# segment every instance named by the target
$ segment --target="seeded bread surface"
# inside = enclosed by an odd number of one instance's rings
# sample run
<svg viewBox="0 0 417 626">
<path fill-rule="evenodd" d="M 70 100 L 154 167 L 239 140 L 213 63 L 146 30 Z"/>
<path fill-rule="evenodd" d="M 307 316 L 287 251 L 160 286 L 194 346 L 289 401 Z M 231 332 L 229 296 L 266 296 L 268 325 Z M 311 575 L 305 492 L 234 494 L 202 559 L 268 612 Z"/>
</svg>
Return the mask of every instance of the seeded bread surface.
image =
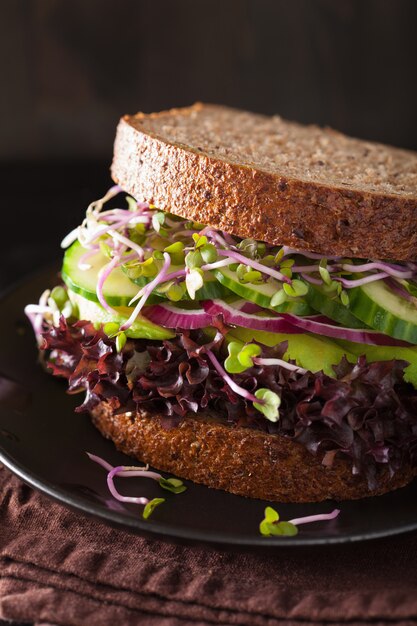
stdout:
<svg viewBox="0 0 417 626">
<path fill-rule="evenodd" d="M 142 113 L 122 118 L 118 126 L 111 175 L 126 191 L 141 200 L 149 201 L 159 208 L 238 235 L 324 254 L 379 259 L 417 260 L 417 153 L 348 137 L 331 129 L 292 123 L 277 117 L 269 117 L 214 105 L 197 104 L 191 107 L 146 115 Z"/>
<path fill-rule="evenodd" d="M 178 426 L 169 430 L 163 429 L 159 416 L 139 413 L 114 414 L 108 404 L 103 402 L 92 411 L 93 422 L 102 434 L 113 441 L 119 450 L 162 471 L 169 472 L 179 477 L 239 495 L 281 502 L 311 502 L 329 499 L 346 500 L 381 494 L 405 485 L 413 479 L 417 471 L 409 466 L 405 466 L 391 478 L 386 470 L 380 475 L 380 488 L 370 493 L 365 477 L 352 475 L 351 464 L 343 458 L 336 458 L 332 467 L 325 468 L 319 459 L 308 452 L 302 445 L 283 436 L 267 434 L 248 428 L 230 426 L 210 417 L 185 417 Z"/>
</svg>

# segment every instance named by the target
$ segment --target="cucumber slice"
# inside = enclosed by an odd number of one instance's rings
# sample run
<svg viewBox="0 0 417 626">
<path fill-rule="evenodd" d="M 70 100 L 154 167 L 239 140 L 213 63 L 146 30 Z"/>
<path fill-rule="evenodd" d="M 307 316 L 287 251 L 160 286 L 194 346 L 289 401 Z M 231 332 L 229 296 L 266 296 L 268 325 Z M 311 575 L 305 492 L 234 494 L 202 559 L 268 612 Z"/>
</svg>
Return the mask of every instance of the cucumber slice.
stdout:
<svg viewBox="0 0 417 626">
<path fill-rule="evenodd" d="M 128 319 L 133 309 L 132 307 L 116 307 L 116 314 L 107 311 L 100 305 L 70 290 L 68 292 L 70 300 L 78 307 L 79 315 L 79 319 L 104 324 L 111 322 L 115 322 L 120 326 Z M 144 317 L 139 315 L 129 329 L 125 331 L 126 336 L 133 338 L 141 338 L 153 340 L 162 340 L 171 338 L 175 336 L 173 332 L 154 323 Z"/>
<path fill-rule="evenodd" d="M 91 267 L 87 270 L 83 270 L 78 267 L 78 262 L 86 251 L 77 240 L 71 247 L 66 250 L 61 272 L 62 277 L 68 288 L 74 292 L 79 294 L 88 300 L 99 303 L 96 293 L 97 278 L 99 270 L 110 261 L 100 252 L 88 258 L 88 263 Z M 138 288 L 124 273 L 120 267 L 113 270 L 104 284 L 103 291 L 103 295 L 110 306 L 127 306 L 132 298 L 137 294 Z M 147 303 L 160 302 L 161 298 L 152 294 Z"/>
<path fill-rule="evenodd" d="M 326 288 L 318 285 L 309 284 L 309 291 L 304 297 L 310 306 L 324 315 L 346 327 L 353 328 L 362 328 L 367 325 L 352 314 L 339 300 L 334 297 L 334 292 L 330 294 L 326 292 Z"/>
<path fill-rule="evenodd" d="M 383 281 L 379 280 L 349 290 L 349 310 L 356 317 L 372 328 L 390 336 L 412 343 L 417 345 L 417 308 L 411 303 L 391 291 Z"/>
<path fill-rule="evenodd" d="M 235 273 L 227 267 L 212 271 L 219 282 L 231 291 L 245 299 L 255 303 L 263 307 L 280 312 L 286 312 L 301 316 L 306 315 L 310 315 L 314 312 L 309 305 L 302 298 L 293 298 L 278 306 L 272 307 L 270 303 L 272 297 L 281 286 L 281 284 L 273 279 L 268 280 L 268 282 L 257 285 L 248 283 L 241 283 Z"/>
<path fill-rule="evenodd" d="M 284 341 L 288 341 L 288 347 L 284 357 L 285 360 L 295 360 L 296 364 L 310 371 L 315 372 L 323 370 L 328 376 L 335 377 L 333 366 L 338 364 L 344 355 L 352 363 L 356 363 L 357 357 L 347 349 L 335 343 L 330 339 L 313 335 L 307 333 L 293 334 L 273 333 L 237 327 L 227 334 L 228 341 L 235 338 L 245 342 L 250 342 L 254 340 L 264 345 L 272 347 Z"/>
</svg>

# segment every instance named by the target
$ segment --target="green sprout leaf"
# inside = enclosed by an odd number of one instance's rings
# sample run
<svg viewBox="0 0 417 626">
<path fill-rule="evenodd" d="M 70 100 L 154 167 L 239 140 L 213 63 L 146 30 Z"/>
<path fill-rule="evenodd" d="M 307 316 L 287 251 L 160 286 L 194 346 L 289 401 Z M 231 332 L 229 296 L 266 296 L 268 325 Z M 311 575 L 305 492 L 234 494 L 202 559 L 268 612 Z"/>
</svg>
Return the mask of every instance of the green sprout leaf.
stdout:
<svg viewBox="0 0 417 626">
<path fill-rule="evenodd" d="M 257 344 L 246 344 L 240 351 L 237 355 L 237 358 L 240 364 L 246 368 L 253 367 L 253 357 L 258 357 L 261 353 L 261 347 Z"/>
<path fill-rule="evenodd" d="M 154 232 L 154 233 L 147 237 L 147 246 L 151 249 L 155 251 L 163 252 L 165 248 L 171 244 L 170 240 Z"/>
<path fill-rule="evenodd" d="M 291 267 L 295 264 L 295 260 L 290 258 L 291 259 L 286 259 L 280 263 L 280 271 L 285 268 L 293 268 Z"/>
<path fill-rule="evenodd" d="M 264 513 L 265 517 L 265 521 L 270 522 L 268 523 L 273 523 L 279 520 L 279 516 L 278 512 L 274 509 L 272 507 L 268 506 L 267 508 L 266 506 Z"/>
<path fill-rule="evenodd" d="M 172 301 L 177 302 L 183 298 L 187 290 L 185 282 L 177 283 L 173 282 L 168 288 L 166 292 L 167 298 Z"/>
<path fill-rule="evenodd" d="M 287 299 L 287 295 L 283 288 L 277 290 L 277 291 L 272 297 L 270 301 L 270 306 L 275 307 L 279 306 L 284 303 Z"/>
<path fill-rule="evenodd" d="M 115 322 L 109 322 L 104 325 L 103 329 L 105 334 L 110 338 L 114 337 L 119 333 L 120 329 L 119 325 Z"/>
<path fill-rule="evenodd" d="M 260 523 L 259 527 L 260 533 L 264 536 L 294 536 L 298 534 L 298 528 L 290 522 L 284 521 L 279 521 L 279 515 L 277 511 L 271 507 L 266 507 L 264 514 L 264 519 Z"/>
<path fill-rule="evenodd" d="M 204 246 L 208 243 L 207 237 L 206 236 L 202 236 L 197 233 L 195 233 L 192 235 L 193 241 L 194 239 L 195 247 L 196 249 L 200 248 Z"/>
<path fill-rule="evenodd" d="M 224 363 L 225 370 L 229 373 L 240 373 L 246 370 L 249 366 L 242 365 L 239 361 L 238 356 L 244 345 L 243 343 L 236 341 L 231 341 L 228 345 L 228 356 Z"/>
<path fill-rule="evenodd" d="M 280 264 L 281 261 L 284 256 L 284 248 L 281 248 L 277 253 L 275 256 L 275 262 L 276 264 Z"/>
<path fill-rule="evenodd" d="M 210 243 L 206 244 L 200 248 L 200 252 L 204 262 L 207 263 L 212 263 L 218 260 L 218 254 L 216 249 L 214 245 Z"/>
<path fill-rule="evenodd" d="M 348 293 L 344 290 L 343 289 L 340 293 L 340 298 L 341 302 L 344 306 L 348 306 L 349 304 L 349 298 Z"/>
<path fill-rule="evenodd" d="M 269 254 L 269 255 L 264 256 L 260 261 L 262 265 L 264 265 L 268 267 L 272 267 L 275 266 L 275 259 L 274 255 Z"/>
<path fill-rule="evenodd" d="M 262 279 L 262 275 L 260 271 L 255 270 L 251 270 L 249 271 L 244 273 L 242 279 L 243 282 L 246 283 L 259 284 L 263 282 Z"/>
<path fill-rule="evenodd" d="M 136 211 L 138 207 L 137 208 L 137 203 L 135 199 L 131 196 L 126 196 L 125 200 L 126 200 L 128 207 L 129 210 L 132 211 Z"/>
<path fill-rule="evenodd" d="M 201 267 L 203 264 L 203 258 L 201 254 L 200 250 L 193 250 L 195 251 L 191 251 L 186 255 L 185 259 L 185 263 L 188 268 L 192 269 Z"/>
<path fill-rule="evenodd" d="M 282 275 L 290 279 L 292 279 L 292 272 L 291 268 L 285 267 L 283 267 L 280 271 Z M 286 282 L 285 284 L 287 284 Z"/>
<path fill-rule="evenodd" d="M 148 519 L 153 512 L 156 507 L 166 501 L 165 500 L 164 498 L 154 498 L 145 505 L 142 515 L 144 519 Z"/>
<path fill-rule="evenodd" d="M 194 300 L 196 293 L 203 285 L 203 272 L 198 268 L 196 268 L 187 273 L 185 281 L 187 290 L 189 294 L 191 299 Z"/>
<path fill-rule="evenodd" d="M 279 407 L 281 403 L 281 398 L 274 392 L 268 389 L 264 388 L 259 388 L 255 393 L 255 397 L 262 402 L 253 402 L 253 406 L 265 416 L 269 420 L 273 422 L 278 421 L 279 417 Z"/>
<path fill-rule="evenodd" d="M 248 266 L 244 264 L 239 264 L 236 270 L 236 273 L 238 278 L 241 283 L 242 281 L 243 283 L 245 274 L 252 270 L 251 269 L 249 266 Z"/>
<path fill-rule="evenodd" d="M 281 533 L 282 535 L 287 536 L 294 536 L 298 534 L 298 530 L 297 526 L 296 526 L 290 522 L 286 521 L 281 521 L 276 525 L 280 527 Z"/>
<path fill-rule="evenodd" d="M 141 245 L 145 242 L 145 233 L 146 231 L 145 224 L 141 223 L 137 223 L 133 227 L 129 229 L 129 237 L 133 242 L 138 244 Z M 127 255 L 130 252 L 126 252 Z"/>
<path fill-rule="evenodd" d="M 126 343 L 127 339 L 126 335 L 124 332 L 120 332 L 116 337 L 116 349 L 119 354 L 123 349 Z"/>
<path fill-rule="evenodd" d="M 154 250 L 152 253 L 153 260 L 154 259 L 158 261 L 163 261 L 164 259 L 163 252 L 160 250 Z"/>
<path fill-rule="evenodd" d="M 163 477 L 159 481 L 159 485 L 164 489 L 169 491 L 175 494 L 179 494 L 184 492 L 187 488 L 180 479 L 175 478 L 171 478 L 167 479 Z"/>
<path fill-rule="evenodd" d="M 187 290 L 185 282 L 178 283 L 174 280 L 163 283 L 158 286 L 156 290 L 159 294 L 165 294 L 169 300 L 177 302 L 183 298 Z"/>
<path fill-rule="evenodd" d="M 321 277 L 323 281 L 326 285 L 331 285 L 332 281 L 330 274 L 327 268 L 327 259 L 321 259 L 319 265 L 319 272 Z"/>
<path fill-rule="evenodd" d="M 265 508 L 264 515 L 264 519 L 260 523 L 259 527 L 261 535 L 267 536 L 271 536 L 271 526 L 279 520 L 279 515 L 277 511 L 269 506 Z"/>
<path fill-rule="evenodd" d="M 263 242 L 258 242 L 257 245 L 257 256 L 260 258 L 264 257 L 264 256 L 266 252 L 266 244 Z"/>
<path fill-rule="evenodd" d="M 249 258 L 254 259 L 257 253 L 258 248 L 258 244 L 256 240 L 251 239 L 247 238 L 248 239 L 243 239 L 238 245 L 239 248 L 243 255 Z"/>
<path fill-rule="evenodd" d="M 301 297 L 307 294 L 308 290 L 308 286 L 301 280 L 297 279 L 293 279 L 291 284 L 283 283 L 283 289 L 288 296 L 295 297 Z"/>
<path fill-rule="evenodd" d="M 126 274 L 130 279 L 135 279 L 139 278 L 142 274 L 142 270 L 140 266 L 138 261 L 135 261 L 131 262 L 125 263 L 123 267 Z"/>
<path fill-rule="evenodd" d="M 55 286 L 52 290 L 50 296 L 57 306 L 60 311 L 62 310 L 64 306 L 68 301 L 68 295 L 66 290 L 61 286 Z"/>
<path fill-rule="evenodd" d="M 157 232 L 159 232 L 161 228 L 161 226 L 164 222 L 165 218 L 165 214 L 162 212 L 158 211 L 153 214 L 152 219 L 152 225 L 153 229 Z"/>
<path fill-rule="evenodd" d="M 179 241 L 165 247 L 164 251 L 170 255 L 171 261 L 174 265 L 183 265 L 185 256 L 184 251 L 184 243 Z"/>
<path fill-rule="evenodd" d="M 111 258 L 112 248 L 111 250 L 110 246 L 103 241 L 100 241 L 99 244 L 100 250 L 104 257 L 105 256 L 107 258 Z"/>
<path fill-rule="evenodd" d="M 141 275 L 145 277 L 155 277 L 158 272 L 158 268 L 153 257 L 151 257 L 140 263 L 139 262 L 139 266 L 141 270 Z"/>
</svg>

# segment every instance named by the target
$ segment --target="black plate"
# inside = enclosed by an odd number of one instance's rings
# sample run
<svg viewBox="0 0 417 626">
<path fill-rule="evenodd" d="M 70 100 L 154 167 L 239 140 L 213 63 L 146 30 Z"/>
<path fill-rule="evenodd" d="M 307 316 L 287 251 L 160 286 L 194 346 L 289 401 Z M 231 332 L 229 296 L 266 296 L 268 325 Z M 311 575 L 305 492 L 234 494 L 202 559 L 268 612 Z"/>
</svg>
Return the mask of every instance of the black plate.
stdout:
<svg viewBox="0 0 417 626">
<path fill-rule="evenodd" d="M 257 548 L 341 543 L 383 537 L 417 529 L 417 481 L 405 488 L 381 497 L 342 503 L 339 518 L 329 522 L 322 522 L 301 527 L 299 535 L 292 538 L 264 538 L 259 535 L 258 528 L 266 502 L 244 498 L 190 483 L 186 492 L 177 496 L 161 490 L 153 481 L 134 479 L 124 481 L 120 488 L 127 494 L 166 497 L 166 502 L 156 510 L 148 521 L 142 520 L 138 506 L 122 504 L 112 499 L 107 490 L 105 471 L 88 459 L 85 450 L 102 456 L 114 465 L 131 464 L 131 459 L 117 452 L 112 443 L 102 438 L 92 425 L 87 414 L 74 414 L 74 408 L 82 399 L 78 396 L 68 396 L 65 392 L 65 383 L 46 374 L 38 364 L 34 337 L 23 313 L 24 304 L 37 301 L 44 288 L 56 282 L 55 269 L 46 269 L 3 296 L 0 302 L 0 402 L 0 460 L 27 483 L 68 506 L 133 532 L 180 540 L 215 543 L 228 546 Z M 282 520 L 332 510 L 335 504 L 327 502 L 319 504 L 272 504 L 278 510 Z M 21 385 L 20 393 L 9 396 L 7 379 L 12 379 Z"/>
</svg>

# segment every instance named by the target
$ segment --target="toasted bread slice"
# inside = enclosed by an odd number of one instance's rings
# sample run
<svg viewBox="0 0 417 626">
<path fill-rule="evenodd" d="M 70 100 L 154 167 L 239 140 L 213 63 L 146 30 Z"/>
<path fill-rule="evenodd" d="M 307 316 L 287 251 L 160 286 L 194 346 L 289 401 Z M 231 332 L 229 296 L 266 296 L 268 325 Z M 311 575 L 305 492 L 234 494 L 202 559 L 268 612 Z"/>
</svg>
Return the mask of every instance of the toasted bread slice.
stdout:
<svg viewBox="0 0 417 626">
<path fill-rule="evenodd" d="M 412 480 L 417 473 L 417 469 L 407 465 L 403 467 L 391 478 L 387 469 L 380 473 L 378 490 L 369 491 L 366 479 L 362 476 L 353 475 L 350 461 L 337 457 L 332 466 L 327 468 L 301 444 L 283 436 L 267 434 L 250 428 L 234 427 L 210 417 L 187 417 L 176 427 L 168 430 L 164 429 L 158 416 L 146 414 L 132 413 L 113 414 L 109 404 L 103 402 L 92 411 L 93 422 L 103 435 L 113 441 L 118 449 L 158 469 L 192 481 L 240 495 L 274 501 L 289 502 L 311 502 L 329 499 L 346 500 L 381 494 L 403 486 Z"/>
<path fill-rule="evenodd" d="M 219 106 L 196 104 L 191 107 L 146 115 L 142 113 L 122 118 L 117 129 L 111 175 L 127 192 L 164 210 L 238 235 L 312 251 L 325 255 L 342 255 L 363 258 L 409 260 L 417 260 L 417 153 L 351 138 L 333 130 L 287 122 L 278 117 L 268 117 Z"/>
</svg>

